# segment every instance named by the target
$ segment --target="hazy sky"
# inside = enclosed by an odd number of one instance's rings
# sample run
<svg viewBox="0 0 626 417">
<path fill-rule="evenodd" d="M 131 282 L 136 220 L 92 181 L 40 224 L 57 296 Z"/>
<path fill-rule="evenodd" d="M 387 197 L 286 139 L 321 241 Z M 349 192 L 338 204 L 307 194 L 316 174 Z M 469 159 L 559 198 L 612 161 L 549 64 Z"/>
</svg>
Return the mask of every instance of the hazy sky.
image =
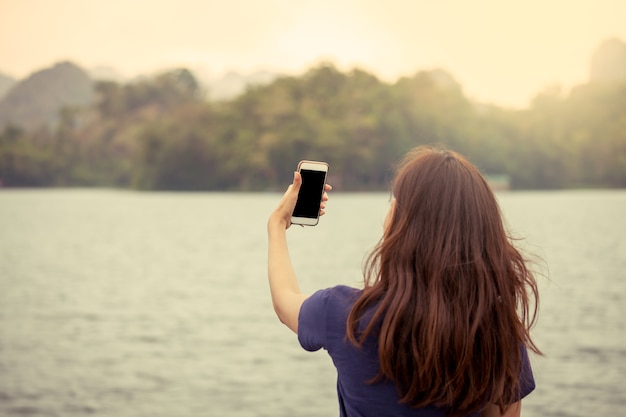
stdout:
<svg viewBox="0 0 626 417">
<path fill-rule="evenodd" d="M 109 65 L 128 76 L 176 65 L 205 66 L 218 75 L 230 69 L 248 72 L 259 68 L 298 74 L 321 59 L 333 61 L 341 70 L 357 66 L 374 73 L 386 81 L 424 69 L 445 68 L 462 84 L 467 95 L 478 100 L 523 107 L 531 97 L 547 86 L 559 84 L 566 88 L 586 80 L 592 51 L 605 39 L 616 36 L 626 42 L 626 0 L 620 0 L 298 0 L 0 0 L 0 71 L 19 78 L 61 60 L 71 60 L 85 67 Z"/>
</svg>

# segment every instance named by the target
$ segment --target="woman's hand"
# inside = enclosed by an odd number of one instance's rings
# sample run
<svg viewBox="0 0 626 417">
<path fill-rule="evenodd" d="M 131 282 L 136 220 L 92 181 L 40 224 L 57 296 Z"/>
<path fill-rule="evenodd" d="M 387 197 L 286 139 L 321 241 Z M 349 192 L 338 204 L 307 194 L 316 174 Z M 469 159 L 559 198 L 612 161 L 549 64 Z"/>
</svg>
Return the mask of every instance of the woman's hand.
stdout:
<svg viewBox="0 0 626 417">
<path fill-rule="evenodd" d="M 291 217 L 296 204 L 299 191 L 302 183 L 302 179 L 299 172 L 294 172 L 293 183 L 290 185 L 280 201 L 277 207 L 270 216 L 268 225 L 281 225 L 284 229 L 288 229 L 291 224 Z M 328 198 L 327 191 L 333 190 L 329 184 L 325 184 L 319 214 L 322 217 L 325 213 L 325 209 Z"/>
</svg>

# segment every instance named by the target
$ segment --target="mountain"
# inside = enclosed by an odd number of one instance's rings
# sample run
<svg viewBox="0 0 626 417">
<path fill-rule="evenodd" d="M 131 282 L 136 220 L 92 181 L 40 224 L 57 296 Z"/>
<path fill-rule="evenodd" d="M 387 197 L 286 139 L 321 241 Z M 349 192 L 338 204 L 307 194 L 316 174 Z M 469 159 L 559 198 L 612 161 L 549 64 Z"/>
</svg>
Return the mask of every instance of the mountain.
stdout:
<svg viewBox="0 0 626 417">
<path fill-rule="evenodd" d="M 220 101 L 233 99 L 244 92 L 250 86 L 269 84 L 281 75 L 269 71 L 261 70 L 247 73 L 236 71 L 231 71 L 218 75 L 207 66 L 203 65 L 191 66 L 187 68 L 194 76 L 199 84 L 207 93 L 207 99 Z M 131 77 L 126 77 L 113 67 L 107 66 L 100 66 L 89 69 L 90 78 L 95 81 L 111 81 L 119 83 L 132 83 L 142 79 L 148 79 L 156 74 L 142 74 Z"/>
<path fill-rule="evenodd" d="M 197 66 L 192 66 L 188 68 L 192 73 L 198 82 L 207 92 L 207 98 L 211 100 L 229 100 L 234 98 L 243 93 L 249 86 L 268 84 L 278 78 L 279 74 L 263 70 L 247 73 L 235 71 L 230 71 L 218 76 L 207 66 L 199 65 Z M 95 81 L 113 81 L 119 83 L 124 83 L 133 82 L 151 76 L 149 75 L 138 75 L 134 77 L 126 77 L 113 67 L 107 66 L 98 66 L 88 70 L 91 79 Z"/>
<path fill-rule="evenodd" d="M 590 72 L 590 82 L 626 82 L 626 43 L 616 37 L 605 41 L 596 49 L 592 56 Z"/>
<path fill-rule="evenodd" d="M 268 84 L 276 78 L 276 75 L 265 71 L 261 71 L 247 75 L 243 75 L 237 72 L 231 71 L 219 78 L 208 81 L 209 97 L 213 100 L 227 100 L 235 97 L 241 94 L 250 86 L 264 84 Z"/>
<path fill-rule="evenodd" d="M 34 73 L 19 82 L 7 76 L 0 75 L 0 130 L 10 123 L 29 130 L 42 126 L 53 127 L 58 121 L 60 110 L 64 107 L 78 107 L 90 104 L 94 100 L 93 81 L 104 80 L 120 83 L 134 82 L 119 73 L 115 68 L 102 66 L 93 68 L 87 71 L 70 62 L 61 62 L 53 66 Z M 266 71 L 261 71 L 245 74 L 233 71 L 217 77 L 205 68 L 191 69 L 199 83 L 208 91 L 207 98 L 214 100 L 229 100 L 243 93 L 250 86 L 270 83 L 280 75 Z M 6 89 L 4 96 L 2 88 Z"/>
<path fill-rule="evenodd" d="M 89 75 L 92 80 L 97 81 L 111 81 L 119 83 L 123 83 L 127 81 L 127 78 L 114 68 L 110 66 L 97 66 L 88 70 Z"/>
<path fill-rule="evenodd" d="M 1 73 L 0 74 L 0 100 L 16 82 L 17 81 L 13 78 L 5 74 Z"/>
<path fill-rule="evenodd" d="M 216 76 L 205 68 L 199 67 L 190 69 L 199 82 L 208 92 L 207 97 L 211 100 L 227 100 L 232 99 L 241 94 L 250 86 L 269 84 L 281 75 L 274 73 L 267 71 L 257 71 L 252 73 L 244 74 L 234 71 L 230 71 L 220 76 Z"/>
<path fill-rule="evenodd" d="M 0 128 L 10 123 L 26 129 L 32 129 L 41 126 L 53 127 L 57 122 L 60 110 L 64 107 L 84 106 L 93 101 L 93 83 L 86 72 L 75 64 L 68 62 L 61 62 L 53 66 L 34 73 L 27 78 L 15 84 L 0 101 Z"/>
</svg>

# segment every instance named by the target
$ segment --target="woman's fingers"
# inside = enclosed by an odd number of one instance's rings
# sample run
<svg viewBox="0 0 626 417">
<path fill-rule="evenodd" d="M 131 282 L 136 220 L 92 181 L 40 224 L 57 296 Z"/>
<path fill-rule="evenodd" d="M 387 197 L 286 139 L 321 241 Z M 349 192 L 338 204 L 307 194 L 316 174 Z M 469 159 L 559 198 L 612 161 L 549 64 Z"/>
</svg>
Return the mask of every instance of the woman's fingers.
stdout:
<svg viewBox="0 0 626 417">
<path fill-rule="evenodd" d="M 325 190 L 322 196 L 322 201 L 320 204 L 319 217 L 323 216 L 325 213 L 326 203 L 329 199 L 327 192 L 328 191 L 332 190 L 332 186 L 329 184 L 325 184 L 324 189 Z"/>
<path fill-rule="evenodd" d="M 320 205 L 319 215 L 320 217 L 324 215 L 325 213 L 326 203 L 324 202 L 323 201 Z"/>
</svg>

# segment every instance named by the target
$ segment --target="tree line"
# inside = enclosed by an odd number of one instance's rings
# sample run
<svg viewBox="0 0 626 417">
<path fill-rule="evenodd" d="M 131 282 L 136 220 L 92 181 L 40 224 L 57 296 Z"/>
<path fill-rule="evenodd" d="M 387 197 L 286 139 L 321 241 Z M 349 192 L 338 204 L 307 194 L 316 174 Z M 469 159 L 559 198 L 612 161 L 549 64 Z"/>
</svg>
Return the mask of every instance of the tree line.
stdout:
<svg viewBox="0 0 626 417">
<path fill-rule="evenodd" d="M 130 83 L 99 82 L 94 85 L 96 100 L 89 106 L 62 109 L 57 127 L 28 130 L 9 124 L 0 133 L 0 180 L 5 187 L 84 186 L 120 187 L 147 190 L 256 190 L 283 189 L 300 159 L 315 159 L 330 162 L 332 185 L 343 190 L 386 190 L 394 163 L 408 150 L 420 144 L 443 146 L 464 154 L 486 174 L 507 175 L 514 189 L 546 189 L 588 187 L 626 187 L 626 83 L 590 83 L 577 86 L 566 95 L 556 88 L 539 93 L 525 110 L 515 110 L 475 103 L 465 96 L 461 86 L 444 70 L 422 71 L 389 84 L 362 70 L 340 71 L 331 64 L 321 64 L 298 76 L 284 76 L 267 85 L 251 87 L 232 101 L 209 101 L 191 72 L 182 68 Z"/>
</svg>

